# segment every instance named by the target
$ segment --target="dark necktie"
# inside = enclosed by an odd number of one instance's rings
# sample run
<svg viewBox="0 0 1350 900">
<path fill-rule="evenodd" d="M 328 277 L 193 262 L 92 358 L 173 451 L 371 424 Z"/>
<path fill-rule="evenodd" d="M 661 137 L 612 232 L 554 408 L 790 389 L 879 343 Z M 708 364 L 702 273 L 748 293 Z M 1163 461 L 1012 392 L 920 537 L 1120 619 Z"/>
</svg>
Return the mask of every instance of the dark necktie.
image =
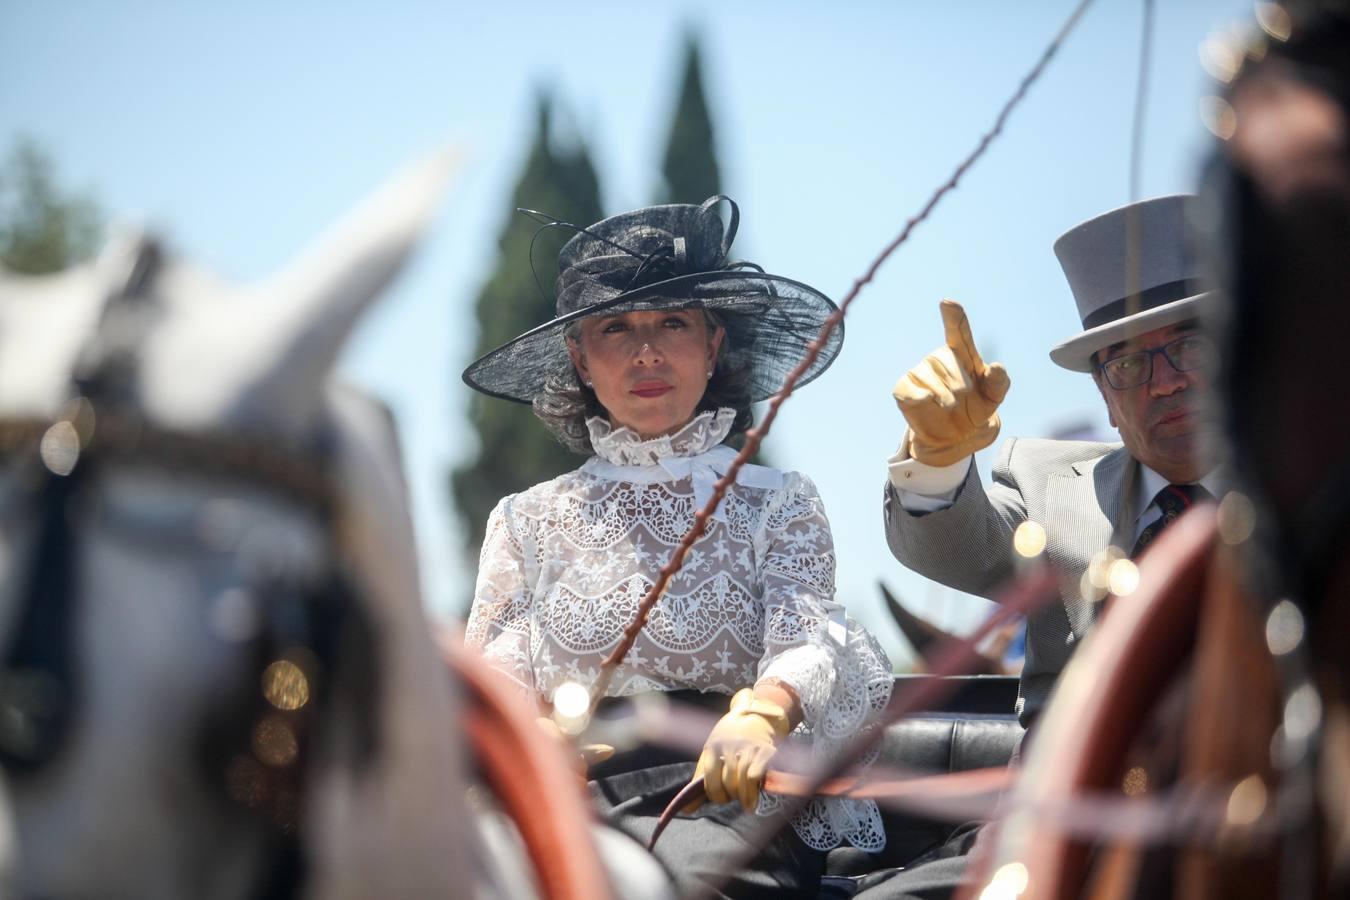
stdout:
<svg viewBox="0 0 1350 900">
<path fill-rule="evenodd" d="M 1211 493 L 1199 484 L 1169 484 L 1159 491 L 1154 500 L 1161 511 L 1161 515 L 1146 527 L 1137 540 L 1130 555 L 1132 559 L 1138 558 L 1163 530 L 1173 523 L 1179 516 L 1197 502 L 1211 502 L 1215 499 Z"/>
</svg>

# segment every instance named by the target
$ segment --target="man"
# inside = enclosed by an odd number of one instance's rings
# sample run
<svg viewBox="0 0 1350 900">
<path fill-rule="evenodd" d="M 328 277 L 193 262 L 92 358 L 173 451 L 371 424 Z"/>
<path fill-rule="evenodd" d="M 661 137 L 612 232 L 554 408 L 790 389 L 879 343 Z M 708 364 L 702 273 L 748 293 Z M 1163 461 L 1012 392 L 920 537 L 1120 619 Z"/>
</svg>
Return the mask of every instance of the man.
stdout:
<svg viewBox="0 0 1350 900">
<path fill-rule="evenodd" d="M 910 427 L 890 463 L 884 503 L 888 542 L 899 561 L 923 575 L 963 591 L 990 597 L 1015 574 L 1014 534 L 1027 522 L 1018 544 L 1043 545 L 1047 560 L 1060 574 L 1060 603 L 1043 608 L 1029 617 L 1025 663 L 1016 711 L 1025 727 L 1034 720 L 1071 653 L 1099 615 L 1111 575 L 1130 572 L 1116 561 L 1137 555 L 1187 505 L 1219 493 L 1207 431 L 1200 412 L 1212 372 L 1213 344 L 1200 330 L 1198 316 L 1211 297 L 1199 287 L 1199 268 L 1184 240 L 1189 196 L 1168 196 L 1132 204 L 1084 222 L 1059 238 L 1054 247 L 1076 300 L 1084 331 L 1051 350 L 1052 361 L 1071 370 L 1092 374 L 1123 444 L 1022 439 L 1009 440 L 1001 449 L 989 488 L 982 484 L 971 456 L 994 441 L 1001 425 L 996 411 L 1010 385 L 1008 375 L 999 364 L 985 365 L 977 350 L 963 309 L 951 300 L 941 303 L 947 341 L 897 382 L 893 394 Z"/>
</svg>

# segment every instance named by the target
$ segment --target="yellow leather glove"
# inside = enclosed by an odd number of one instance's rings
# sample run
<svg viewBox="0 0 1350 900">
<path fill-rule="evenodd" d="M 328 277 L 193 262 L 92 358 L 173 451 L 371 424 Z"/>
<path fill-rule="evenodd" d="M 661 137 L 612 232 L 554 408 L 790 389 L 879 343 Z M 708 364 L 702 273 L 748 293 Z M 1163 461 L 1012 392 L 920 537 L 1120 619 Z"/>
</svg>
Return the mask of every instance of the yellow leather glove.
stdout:
<svg viewBox="0 0 1350 900">
<path fill-rule="evenodd" d="M 785 737 L 790 731 L 790 723 L 786 710 L 773 702 L 756 697 L 752 688 L 743 688 L 732 697 L 729 711 L 715 725 L 706 742 L 695 771 L 695 777 L 703 775 L 708 799 L 716 804 L 738 800 L 746 811 L 753 811 L 756 807 L 768 763 L 776 751 L 776 741 Z"/>
<path fill-rule="evenodd" d="M 965 312 L 959 302 L 943 299 L 940 304 L 946 342 L 898 380 L 893 389 L 893 395 L 909 426 L 907 441 L 909 455 L 920 462 L 934 466 L 946 466 L 956 463 L 994 442 L 1001 425 L 996 410 L 1010 387 L 1009 375 L 1000 363 L 985 365 L 976 348 Z"/>
<path fill-rule="evenodd" d="M 615 748 L 607 744 L 593 743 L 576 746 L 551 717 L 541 716 L 535 719 L 542 731 L 561 746 L 575 761 L 574 767 L 582 773 L 590 766 L 614 756 Z"/>
</svg>

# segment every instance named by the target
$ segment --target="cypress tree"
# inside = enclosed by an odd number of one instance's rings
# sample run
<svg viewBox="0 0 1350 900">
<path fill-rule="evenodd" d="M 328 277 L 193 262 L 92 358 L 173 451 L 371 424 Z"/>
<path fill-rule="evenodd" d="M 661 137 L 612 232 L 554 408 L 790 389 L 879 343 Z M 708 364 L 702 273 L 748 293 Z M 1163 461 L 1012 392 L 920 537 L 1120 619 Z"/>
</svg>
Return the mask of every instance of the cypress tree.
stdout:
<svg viewBox="0 0 1350 900">
<path fill-rule="evenodd" d="M 518 207 L 537 210 L 583 227 L 602 218 L 598 177 L 582 141 L 555 142 L 552 135 L 553 101 L 542 91 L 537 101 L 537 124 L 532 146 L 505 213 L 496 267 L 481 289 L 475 304 L 478 331 L 474 358 L 554 316 L 553 284 L 558 249 L 573 233 L 563 228 L 548 229 L 535 241 L 533 265 L 538 272 L 540 291 L 531 268 L 530 248 L 540 224 L 514 211 Z M 475 566 L 489 513 L 501 498 L 576 467 L 581 459 L 563 448 L 534 416 L 529 406 L 473 393 L 468 416 L 479 441 L 476 455 L 449 474 L 451 498 L 464 526 L 465 552 Z"/>
<path fill-rule="evenodd" d="M 662 164 L 663 188 L 660 193 L 661 202 L 697 204 L 721 191 L 719 169 L 716 157 L 714 131 L 703 85 L 700 48 L 693 32 L 686 34 L 684 61 L 679 93 Z"/>
</svg>

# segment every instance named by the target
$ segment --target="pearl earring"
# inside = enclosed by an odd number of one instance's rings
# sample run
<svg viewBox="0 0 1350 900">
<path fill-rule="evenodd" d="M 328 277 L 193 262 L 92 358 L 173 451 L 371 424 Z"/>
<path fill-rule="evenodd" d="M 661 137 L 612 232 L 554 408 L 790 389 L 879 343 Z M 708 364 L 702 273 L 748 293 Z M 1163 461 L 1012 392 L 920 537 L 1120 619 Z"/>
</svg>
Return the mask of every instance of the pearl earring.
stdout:
<svg viewBox="0 0 1350 900">
<path fill-rule="evenodd" d="M 707 373 L 707 379 L 711 379 L 714 373 L 714 369 L 709 369 Z"/>
</svg>

